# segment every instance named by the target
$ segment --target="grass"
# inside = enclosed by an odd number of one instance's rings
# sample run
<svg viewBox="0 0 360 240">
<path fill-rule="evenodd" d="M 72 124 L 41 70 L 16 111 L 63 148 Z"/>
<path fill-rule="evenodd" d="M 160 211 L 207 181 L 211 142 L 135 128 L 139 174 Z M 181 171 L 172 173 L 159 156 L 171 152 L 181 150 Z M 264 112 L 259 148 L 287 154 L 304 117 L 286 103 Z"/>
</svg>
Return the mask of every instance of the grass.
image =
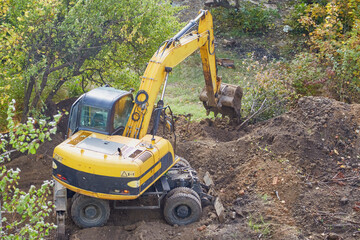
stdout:
<svg viewBox="0 0 360 240">
<path fill-rule="evenodd" d="M 165 104 L 170 106 L 175 114 L 192 114 L 192 120 L 198 121 L 207 117 L 214 118 L 213 112 L 208 116 L 206 116 L 206 111 L 202 103 L 199 99 L 200 93 L 205 85 L 205 82 L 203 74 L 201 58 L 199 52 L 196 52 L 176 67 L 173 70 L 169 77 L 168 84 L 165 96 Z M 242 60 L 237 58 L 237 56 L 233 53 L 225 51 L 221 49 L 216 49 L 217 58 L 229 58 L 234 60 L 236 68 L 234 69 L 230 69 L 218 66 L 218 75 L 222 77 L 222 83 L 229 83 L 238 85 L 242 87 L 246 85 L 247 76 L 246 67 L 242 64 Z"/>
<path fill-rule="evenodd" d="M 166 91 L 165 98 L 165 104 L 170 105 L 170 106 L 175 114 L 192 114 L 192 120 L 198 120 L 202 119 L 206 117 L 206 112 L 199 98 L 200 93 L 204 84 L 201 62 L 200 54 L 194 54 L 172 70 L 174 71 L 170 74 Z"/>
<path fill-rule="evenodd" d="M 250 215 L 250 216 L 248 220 L 248 226 L 254 231 L 258 233 L 260 233 L 265 236 L 269 235 L 271 231 L 270 228 L 270 224 L 264 221 L 263 216 L 260 215 L 260 217 L 256 218 Z"/>
</svg>

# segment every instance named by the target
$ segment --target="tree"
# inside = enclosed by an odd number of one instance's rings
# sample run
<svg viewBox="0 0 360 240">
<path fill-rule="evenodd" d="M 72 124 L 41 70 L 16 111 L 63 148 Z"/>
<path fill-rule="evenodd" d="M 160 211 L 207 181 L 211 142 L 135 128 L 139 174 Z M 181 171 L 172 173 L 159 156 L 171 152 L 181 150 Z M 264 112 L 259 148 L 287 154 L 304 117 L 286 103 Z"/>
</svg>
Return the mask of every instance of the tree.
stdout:
<svg viewBox="0 0 360 240">
<path fill-rule="evenodd" d="M 70 1 L 66 0 L 6 0 L 1 3 L 0 27 L 3 31 L 0 35 L 0 41 L 5 43 L 0 47 L 0 56 L 2 63 L 0 70 L 0 76 L 3 80 L 0 86 L 15 85 L 11 96 L 19 100 L 23 98 L 22 107 L 22 122 L 24 122 L 30 110 L 39 106 L 39 102 L 49 104 L 62 86 L 77 83 L 84 87 L 89 82 L 97 85 L 107 83 L 117 86 L 134 86 L 134 80 L 145 67 L 145 64 L 160 43 L 170 36 L 180 25 L 174 15 L 180 8 L 170 6 L 168 1 L 156 0 L 133 0 L 129 1 L 107 0 L 103 1 L 87 0 Z"/>
</svg>

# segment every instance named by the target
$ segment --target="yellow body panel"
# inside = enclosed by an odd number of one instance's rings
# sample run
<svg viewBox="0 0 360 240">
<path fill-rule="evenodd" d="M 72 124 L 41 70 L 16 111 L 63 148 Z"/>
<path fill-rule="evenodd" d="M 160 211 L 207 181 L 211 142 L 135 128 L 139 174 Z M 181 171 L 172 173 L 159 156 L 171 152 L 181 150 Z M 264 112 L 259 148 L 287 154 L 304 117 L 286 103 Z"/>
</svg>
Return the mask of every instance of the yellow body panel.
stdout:
<svg viewBox="0 0 360 240">
<path fill-rule="evenodd" d="M 56 147 L 54 151 L 54 161 L 53 165 L 55 179 L 69 189 L 76 192 L 90 196 L 106 199 L 119 200 L 127 200 L 137 198 L 170 168 L 176 163 L 172 146 L 169 141 L 160 137 L 155 137 L 155 141 L 151 141 L 152 135 L 147 135 L 142 139 L 134 139 L 121 136 L 111 136 L 84 131 L 80 131 Z M 101 152 L 88 149 L 80 146 L 88 139 L 98 139 L 102 140 L 105 145 L 107 142 L 118 143 L 121 147 L 122 156 L 117 150 L 112 154 L 105 154 Z M 102 180 L 105 188 L 117 181 L 120 185 L 110 191 L 100 192 L 103 191 L 101 185 Z M 137 190 L 128 194 L 120 192 L 126 188 Z M 96 188 L 91 191 L 91 185 L 100 185 Z M 88 189 L 80 187 L 81 184 L 86 185 Z M 62 179 L 63 176 L 66 180 Z"/>
</svg>

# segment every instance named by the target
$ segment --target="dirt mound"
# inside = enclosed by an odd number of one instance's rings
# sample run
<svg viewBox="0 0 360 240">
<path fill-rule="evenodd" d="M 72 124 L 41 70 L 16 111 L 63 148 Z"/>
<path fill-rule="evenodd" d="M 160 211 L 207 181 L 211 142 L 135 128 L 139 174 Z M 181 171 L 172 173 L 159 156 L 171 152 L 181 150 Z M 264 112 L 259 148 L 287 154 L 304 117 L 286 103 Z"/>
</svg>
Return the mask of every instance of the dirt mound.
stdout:
<svg viewBox="0 0 360 240">
<path fill-rule="evenodd" d="M 252 229 L 275 239 L 299 239 L 312 236 L 313 239 L 323 239 L 334 232 L 346 239 L 358 239 L 359 216 L 357 212 L 360 196 L 359 187 L 359 135 L 360 105 L 349 105 L 325 98 L 309 97 L 300 99 L 298 105 L 294 110 L 273 119 L 249 127 L 245 132 L 234 131 L 231 135 L 237 137 L 236 141 L 220 142 L 214 137 L 202 140 L 192 137 L 178 144 L 178 154 L 186 158 L 196 168 L 203 172 L 208 170 L 214 177 L 215 183 L 229 212 L 234 211 L 238 217 Z M 206 128 L 200 124 L 186 131 L 196 136 Z M 212 128 L 209 123 L 206 127 Z"/>
<path fill-rule="evenodd" d="M 305 239 L 359 239 L 360 181 L 359 175 L 360 159 L 360 105 L 349 105 L 325 98 L 308 97 L 300 99 L 297 105 L 292 111 L 264 122 L 238 129 L 237 125 L 230 122 L 226 118 L 213 120 L 207 119 L 197 123 L 187 121 L 185 117 L 179 117 L 176 122 L 177 143 L 176 148 L 177 154 L 185 158 L 203 175 L 207 170 L 212 174 L 218 192 L 225 206 L 227 215 L 225 223 L 219 223 L 212 207 L 205 208 L 202 218 L 199 222 L 183 227 L 173 227 L 166 224 L 162 217 L 161 211 L 127 211 L 113 210 L 106 227 L 80 230 L 67 218 L 67 230 L 72 239 L 105 239 L 110 238 L 126 239 L 130 238 L 141 239 Z M 62 141 L 61 133 L 53 137 L 53 141 L 45 143 L 40 147 L 37 155 L 20 157 L 7 164 L 10 167 L 18 167 L 22 169 L 20 184 L 21 188 L 26 189 L 32 184 L 40 185 L 42 181 L 51 179 L 51 162 L 53 148 Z"/>
</svg>

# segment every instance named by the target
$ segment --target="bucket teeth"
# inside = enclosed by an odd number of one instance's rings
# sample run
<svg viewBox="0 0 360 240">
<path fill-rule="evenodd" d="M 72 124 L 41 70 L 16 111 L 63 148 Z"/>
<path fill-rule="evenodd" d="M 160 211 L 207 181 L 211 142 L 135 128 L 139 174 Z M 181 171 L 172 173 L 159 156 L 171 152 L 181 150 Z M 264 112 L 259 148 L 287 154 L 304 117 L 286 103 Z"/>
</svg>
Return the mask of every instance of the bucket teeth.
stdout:
<svg viewBox="0 0 360 240">
<path fill-rule="evenodd" d="M 212 106 L 208 105 L 208 99 L 207 92 L 205 88 L 202 91 L 200 95 L 200 100 L 202 101 L 207 112 L 214 112 L 215 118 L 217 114 L 220 113 L 224 116 L 228 116 L 231 118 L 235 118 L 239 121 L 241 116 L 240 113 L 241 108 L 242 90 L 240 87 L 235 85 L 222 83 L 220 87 L 220 90 L 218 94 L 218 101 L 216 106 Z"/>
</svg>

